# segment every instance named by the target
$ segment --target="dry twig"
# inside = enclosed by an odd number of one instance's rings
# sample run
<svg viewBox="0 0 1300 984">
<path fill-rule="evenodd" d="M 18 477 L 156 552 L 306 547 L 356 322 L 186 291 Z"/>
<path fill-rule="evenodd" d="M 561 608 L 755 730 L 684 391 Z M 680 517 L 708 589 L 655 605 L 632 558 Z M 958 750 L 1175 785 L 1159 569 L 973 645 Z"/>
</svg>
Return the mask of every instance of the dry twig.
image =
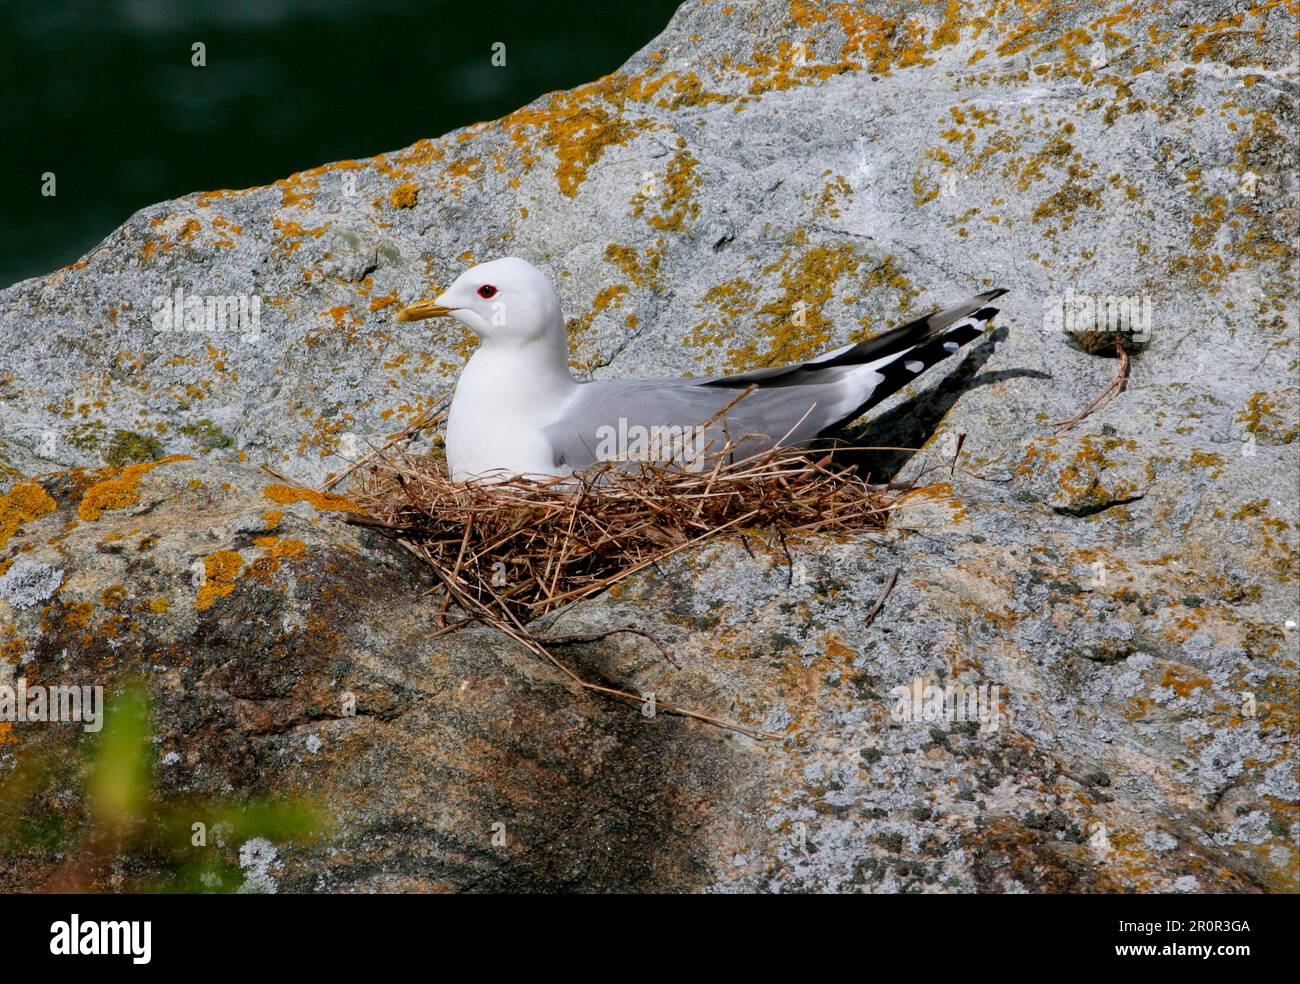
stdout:
<svg viewBox="0 0 1300 984">
<path fill-rule="evenodd" d="M 892 591 L 894 587 L 899 574 L 899 569 L 896 568 L 891 574 L 881 594 L 867 615 L 864 621 L 864 627 L 871 625 L 877 615 Z"/>
<path fill-rule="evenodd" d="M 1130 358 L 1122 343 L 1116 343 L 1116 350 L 1121 364 L 1114 379 L 1086 406 L 1077 414 L 1068 420 L 1055 422 L 1057 436 L 1065 433 L 1092 413 L 1104 406 L 1113 397 L 1123 392 L 1126 388 L 1130 370 Z"/>
<path fill-rule="evenodd" d="M 653 633 L 630 626 L 626 626 L 607 630 L 587 633 L 575 633 L 556 635 L 532 636 L 537 642 L 552 645 L 567 645 L 599 641 L 616 634 L 625 633 L 638 635 L 653 642 L 664 659 L 675 667 L 681 668 L 663 642 Z"/>
</svg>

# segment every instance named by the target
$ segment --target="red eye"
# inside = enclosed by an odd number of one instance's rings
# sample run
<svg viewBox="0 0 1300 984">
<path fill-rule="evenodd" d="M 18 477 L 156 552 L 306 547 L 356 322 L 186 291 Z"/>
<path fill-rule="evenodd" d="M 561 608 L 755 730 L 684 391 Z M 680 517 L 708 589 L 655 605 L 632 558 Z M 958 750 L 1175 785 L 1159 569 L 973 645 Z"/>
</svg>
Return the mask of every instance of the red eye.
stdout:
<svg viewBox="0 0 1300 984">
<path fill-rule="evenodd" d="M 497 293 L 497 289 L 495 286 L 488 284 L 484 284 L 477 289 L 477 295 L 485 299 L 490 299 Z"/>
</svg>

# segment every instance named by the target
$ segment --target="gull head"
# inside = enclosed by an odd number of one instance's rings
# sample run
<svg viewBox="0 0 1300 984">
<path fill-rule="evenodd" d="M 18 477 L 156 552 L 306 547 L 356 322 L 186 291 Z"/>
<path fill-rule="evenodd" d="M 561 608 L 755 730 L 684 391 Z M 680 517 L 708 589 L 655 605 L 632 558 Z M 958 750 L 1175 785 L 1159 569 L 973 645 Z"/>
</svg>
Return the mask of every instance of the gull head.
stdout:
<svg viewBox="0 0 1300 984">
<path fill-rule="evenodd" d="M 558 297 L 545 276 L 528 262 L 514 257 L 505 257 L 474 266 L 461 274 L 447 290 L 433 300 L 418 301 L 403 308 L 396 317 L 399 323 L 441 316 L 450 316 L 469 326 L 485 344 L 516 346 L 558 335 L 563 338 L 563 323 Z"/>
</svg>

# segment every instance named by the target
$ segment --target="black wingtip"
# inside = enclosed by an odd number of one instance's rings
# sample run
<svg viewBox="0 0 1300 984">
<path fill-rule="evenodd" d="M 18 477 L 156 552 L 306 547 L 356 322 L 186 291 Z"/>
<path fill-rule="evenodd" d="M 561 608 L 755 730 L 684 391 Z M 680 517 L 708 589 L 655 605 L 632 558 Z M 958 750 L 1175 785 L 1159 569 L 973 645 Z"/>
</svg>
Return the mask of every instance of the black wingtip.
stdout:
<svg viewBox="0 0 1300 984">
<path fill-rule="evenodd" d="M 999 288 L 995 288 L 977 295 L 978 298 L 982 300 L 989 301 L 1008 293 L 1008 289 Z"/>
</svg>

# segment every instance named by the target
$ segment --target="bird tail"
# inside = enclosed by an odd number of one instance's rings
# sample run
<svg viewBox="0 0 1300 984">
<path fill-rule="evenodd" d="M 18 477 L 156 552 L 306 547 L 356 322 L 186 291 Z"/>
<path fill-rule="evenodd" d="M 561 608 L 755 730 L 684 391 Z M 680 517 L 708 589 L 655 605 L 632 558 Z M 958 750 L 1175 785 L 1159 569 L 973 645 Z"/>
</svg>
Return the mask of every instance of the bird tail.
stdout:
<svg viewBox="0 0 1300 984">
<path fill-rule="evenodd" d="M 870 360 L 860 364 L 882 377 L 866 396 L 866 400 L 843 420 L 852 420 L 882 402 L 930 368 L 957 352 L 963 346 L 981 336 L 998 310 L 986 303 L 1006 292 L 1000 289 L 980 294 L 963 304 L 901 326 L 863 344 L 877 346 Z"/>
</svg>

